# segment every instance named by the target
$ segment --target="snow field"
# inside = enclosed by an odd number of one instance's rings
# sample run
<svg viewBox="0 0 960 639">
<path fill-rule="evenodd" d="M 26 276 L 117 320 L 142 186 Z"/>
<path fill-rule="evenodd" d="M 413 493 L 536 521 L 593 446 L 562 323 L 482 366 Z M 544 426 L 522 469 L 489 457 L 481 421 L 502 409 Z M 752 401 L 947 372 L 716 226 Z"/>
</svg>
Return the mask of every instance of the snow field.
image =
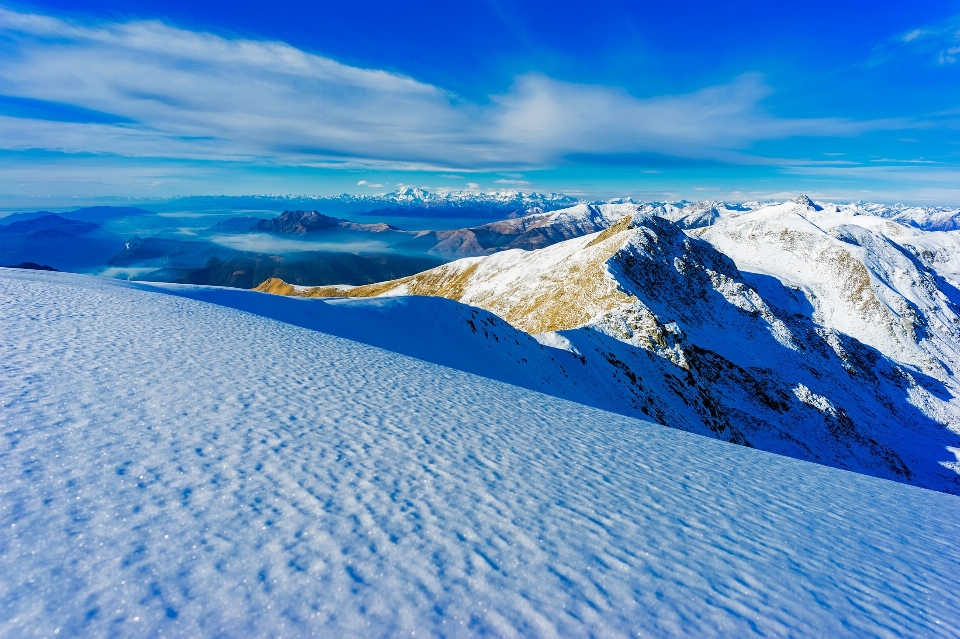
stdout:
<svg viewBox="0 0 960 639">
<path fill-rule="evenodd" d="M 959 627 L 960 501 L 955 497 L 780 457 L 641 422 L 266 317 L 170 294 L 163 289 L 66 274 L 0 272 L 0 636 L 23 636 L 649 636 L 694 635 L 952 636 Z"/>
</svg>

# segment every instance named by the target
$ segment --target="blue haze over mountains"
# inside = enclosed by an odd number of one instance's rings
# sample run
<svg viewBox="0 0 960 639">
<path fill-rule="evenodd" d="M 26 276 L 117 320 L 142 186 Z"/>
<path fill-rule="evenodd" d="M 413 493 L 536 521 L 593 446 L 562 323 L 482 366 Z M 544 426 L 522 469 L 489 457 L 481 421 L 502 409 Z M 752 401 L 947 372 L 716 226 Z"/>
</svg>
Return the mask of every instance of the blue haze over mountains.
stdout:
<svg viewBox="0 0 960 639">
<path fill-rule="evenodd" d="M 435 266 L 448 258 L 431 251 L 438 240 L 432 233 L 409 233 L 395 224 L 416 230 L 455 228 L 568 207 L 578 199 L 562 195 L 516 194 L 437 196 L 414 188 L 383 196 L 296 197 L 292 196 L 186 197 L 148 204 L 153 211 L 138 207 L 96 206 L 58 212 L 44 211 L 19 212 L 0 218 L 0 265 L 31 263 L 68 271 L 100 274 L 127 279 L 251 287 L 270 277 L 281 277 L 298 284 L 363 284 L 406 276 Z"/>
<path fill-rule="evenodd" d="M 603 229 L 611 222 L 588 212 L 601 202 L 589 203 L 584 223 L 553 222 L 543 214 L 573 210 L 585 202 L 569 195 L 510 192 L 488 193 L 433 193 L 409 187 L 385 195 L 180 197 L 146 203 L 141 206 L 94 206 L 56 212 L 42 210 L 14 213 L 0 218 L 0 265 L 34 264 L 72 272 L 96 274 L 125 279 L 252 288 L 271 277 L 299 285 L 368 284 L 412 275 L 451 260 L 515 248 L 530 250 Z M 686 229 L 710 225 L 722 210 L 747 212 L 762 203 L 735 204 L 712 202 L 639 203 L 623 198 L 612 201 L 661 213 L 673 208 Z M 869 212 L 931 231 L 960 230 L 960 210 L 947 207 L 910 208 L 869 205 L 876 209 Z"/>
</svg>

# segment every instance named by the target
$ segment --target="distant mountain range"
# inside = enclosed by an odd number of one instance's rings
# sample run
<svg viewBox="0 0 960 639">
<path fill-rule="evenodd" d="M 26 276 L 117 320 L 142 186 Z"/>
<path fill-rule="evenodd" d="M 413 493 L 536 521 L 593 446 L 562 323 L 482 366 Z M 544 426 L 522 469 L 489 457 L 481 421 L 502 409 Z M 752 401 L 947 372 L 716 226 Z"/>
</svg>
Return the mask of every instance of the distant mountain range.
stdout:
<svg viewBox="0 0 960 639">
<path fill-rule="evenodd" d="M 94 206 L 76 209 L 72 211 L 55 213 L 48 211 L 39 211 L 16 213 L 0 218 L 0 225 L 8 225 L 15 222 L 28 221 L 51 215 L 56 215 L 64 219 L 102 224 L 106 222 L 123 218 L 156 214 L 152 211 L 134 207 Z"/>
<path fill-rule="evenodd" d="M 173 198 L 162 203 L 167 209 L 180 211 L 160 214 L 143 208 L 96 206 L 55 214 L 44 211 L 14 214 L 0 219 L 0 229 L 7 228 L 5 239 L 0 239 L 0 259 L 3 263 L 38 262 L 62 269 L 157 281 L 179 281 L 191 271 L 208 269 L 200 278 L 215 285 L 247 285 L 247 274 L 266 272 L 255 264 L 280 264 L 274 275 L 302 285 L 357 284 L 414 273 L 405 269 L 464 257 L 481 256 L 512 249 L 532 250 L 604 229 L 626 214 L 638 212 L 668 218 L 687 230 L 701 228 L 766 207 L 771 203 L 686 202 L 642 203 L 626 199 L 587 203 L 565 195 L 509 193 L 434 193 L 407 187 L 385 195 L 202 197 Z M 885 218 L 925 230 L 960 229 L 960 209 L 945 207 L 911 207 L 867 203 L 839 204 L 809 202 L 820 210 Z M 408 231 L 387 222 L 398 217 L 438 220 L 450 214 L 460 219 L 499 219 L 459 229 Z M 244 277 L 222 276 L 223 268 L 207 269 L 212 257 L 223 263 L 242 260 Z M 279 205 L 308 204 L 311 208 L 289 209 L 274 217 L 267 209 Z M 262 213 L 224 219 L 224 211 L 242 210 L 244 206 Z M 219 210 L 208 227 L 196 226 L 205 216 L 204 209 Z M 354 222 L 336 215 L 368 215 L 372 223 Z M 357 267 L 356 277 L 346 277 L 341 267 L 349 262 Z M 19 223 L 45 219 L 46 229 L 24 226 Z M 63 232 L 73 240 L 44 238 L 44 234 Z M 334 257 L 338 252 L 359 258 Z M 76 221 L 99 226 L 79 227 Z M 192 229 L 182 229 L 188 220 Z"/>
<path fill-rule="evenodd" d="M 434 192 L 412 187 L 405 187 L 393 192 L 379 195 L 343 194 L 332 196 L 281 195 L 216 196 L 187 196 L 145 201 L 141 207 L 121 206 L 92 206 L 56 214 L 71 219 L 100 223 L 119 218 L 163 212 L 190 212 L 201 213 L 213 210 L 314 210 L 326 216 L 369 213 L 379 217 L 468 218 L 499 220 L 565 209 L 578 204 L 631 204 L 708 218 L 721 212 L 747 211 L 779 202 L 761 202 L 731 203 L 720 201 L 680 201 L 643 203 L 626 198 L 590 202 L 569 195 L 513 192 Z M 893 205 L 863 202 L 838 204 L 821 202 L 817 206 L 835 206 L 893 220 L 927 230 L 960 230 L 960 207 Z M 48 210 L 0 216 L 0 225 L 50 214 Z"/>
<path fill-rule="evenodd" d="M 185 196 L 144 202 L 144 206 L 156 211 L 253 210 L 316 210 L 327 215 L 361 214 L 368 213 L 383 217 L 399 217 L 502 219 L 531 213 L 555 210 L 571 206 L 581 200 L 567 195 L 512 192 L 433 192 L 413 187 L 404 187 L 393 192 L 379 195 L 359 195 L 343 194 L 331 196 L 288 195 L 208 196 Z"/>
<path fill-rule="evenodd" d="M 28 262 L 54 266 L 60 270 L 87 272 L 101 269 L 105 263 L 123 247 L 123 240 L 96 223 L 65 218 L 54 214 L 22 216 L 17 220 L 0 227 L 0 265 L 13 265 Z"/>
</svg>

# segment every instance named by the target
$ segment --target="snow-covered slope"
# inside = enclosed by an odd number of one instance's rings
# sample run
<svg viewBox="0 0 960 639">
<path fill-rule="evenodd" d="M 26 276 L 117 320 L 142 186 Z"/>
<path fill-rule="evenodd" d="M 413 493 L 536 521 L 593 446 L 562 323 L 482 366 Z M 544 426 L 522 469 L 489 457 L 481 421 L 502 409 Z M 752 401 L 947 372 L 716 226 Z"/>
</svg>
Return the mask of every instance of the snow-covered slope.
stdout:
<svg viewBox="0 0 960 639">
<path fill-rule="evenodd" d="M 739 204 L 713 201 L 693 202 L 694 203 L 683 201 L 674 203 L 654 203 L 646 204 L 640 207 L 640 212 L 665 218 L 686 229 L 708 226 L 723 218 L 736 216 L 752 210 L 760 206 L 758 203 Z"/>
<path fill-rule="evenodd" d="M 197 287 L 157 289 L 89 277 L 0 271 L 0 635 L 20 636 L 237 636 L 254 637 L 499 636 L 950 636 L 960 627 L 959 567 L 960 503 L 957 498 L 730 445 L 579 405 L 298 326 L 314 321 L 347 330 L 377 325 L 393 344 L 460 311 L 437 314 L 438 300 L 297 300 Z M 286 321 L 240 311 L 223 305 L 247 306 Z"/>
<path fill-rule="evenodd" d="M 775 276 L 781 283 L 801 289 L 814 306 L 813 317 L 821 324 L 856 338 L 897 361 L 910 364 L 945 383 L 960 366 L 960 300 L 955 289 L 938 279 L 938 275 L 902 247 L 918 237 L 921 246 L 928 235 L 879 217 L 858 215 L 850 211 L 820 210 L 793 202 L 769 207 L 704 228 L 698 234 L 734 260 L 740 269 Z"/>
<path fill-rule="evenodd" d="M 891 219 L 903 224 L 930 231 L 949 231 L 960 230 L 960 207 L 934 206 L 905 206 L 901 204 L 891 205 L 863 202 L 855 204 L 837 206 L 841 209 L 851 209 L 861 214 L 870 215 Z"/>
<path fill-rule="evenodd" d="M 960 288 L 960 230 L 949 232 L 927 232 L 899 233 L 889 237 L 895 242 L 908 250 L 925 266 L 948 281 L 953 288 Z"/>
<path fill-rule="evenodd" d="M 728 226 L 708 226 L 707 235 L 760 220 L 755 241 L 732 235 L 734 257 L 753 247 L 783 269 L 763 271 L 744 261 L 742 269 L 708 243 L 689 237 L 676 225 L 656 216 L 628 216 L 603 232 L 565 241 L 538 251 L 509 250 L 481 258 L 464 259 L 397 281 L 358 287 L 323 287 L 301 290 L 270 280 L 260 290 L 311 297 L 437 295 L 489 310 L 516 327 L 566 348 L 581 363 L 548 374 L 559 395 L 629 415 L 648 416 L 661 423 L 790 456 L 955 493 L 960 492 L 956 449 L 960 448 L 960 403 L 953 373 L 957 346 L 957 302 L 948 298 L 951 288 L 900 249 L 871 237 L 865 228 L 843 225 L 844 238 L 857 236 L 866 249 L 822 232 L 821 254 L 794 254 L 803 241 L 780 255 L 764 248 L 789 235 L 763 216 L 801 226 L 810 222 L 784 213 L 804 208 L 796 203 L 740 215 Z M 885 288 L 873 287 L 868 273 L 881 273 Z M 783 273 L 794 273 L 805 286 L 800 289 Z M 876 224 L 905 228 L 873 217 Z"/>
</svg>

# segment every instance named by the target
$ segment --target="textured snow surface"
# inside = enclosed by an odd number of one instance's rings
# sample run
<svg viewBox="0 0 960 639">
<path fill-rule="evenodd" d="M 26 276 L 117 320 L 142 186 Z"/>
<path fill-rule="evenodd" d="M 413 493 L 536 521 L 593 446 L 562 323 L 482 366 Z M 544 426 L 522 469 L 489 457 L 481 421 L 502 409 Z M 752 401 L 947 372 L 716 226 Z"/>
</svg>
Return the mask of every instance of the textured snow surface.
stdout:
<svg viewBox="0 0 960 639">
<path fill-rule="evenodd" d="M 628 636 L 694 635 L 955 636 L 959 632 L 960 500 L 955 497 L 793 460 L 615 415 L 272 319 L 150 288 L 84 276 L 0 271 L 0 636 L 13 636 Z"/>
</svg>

